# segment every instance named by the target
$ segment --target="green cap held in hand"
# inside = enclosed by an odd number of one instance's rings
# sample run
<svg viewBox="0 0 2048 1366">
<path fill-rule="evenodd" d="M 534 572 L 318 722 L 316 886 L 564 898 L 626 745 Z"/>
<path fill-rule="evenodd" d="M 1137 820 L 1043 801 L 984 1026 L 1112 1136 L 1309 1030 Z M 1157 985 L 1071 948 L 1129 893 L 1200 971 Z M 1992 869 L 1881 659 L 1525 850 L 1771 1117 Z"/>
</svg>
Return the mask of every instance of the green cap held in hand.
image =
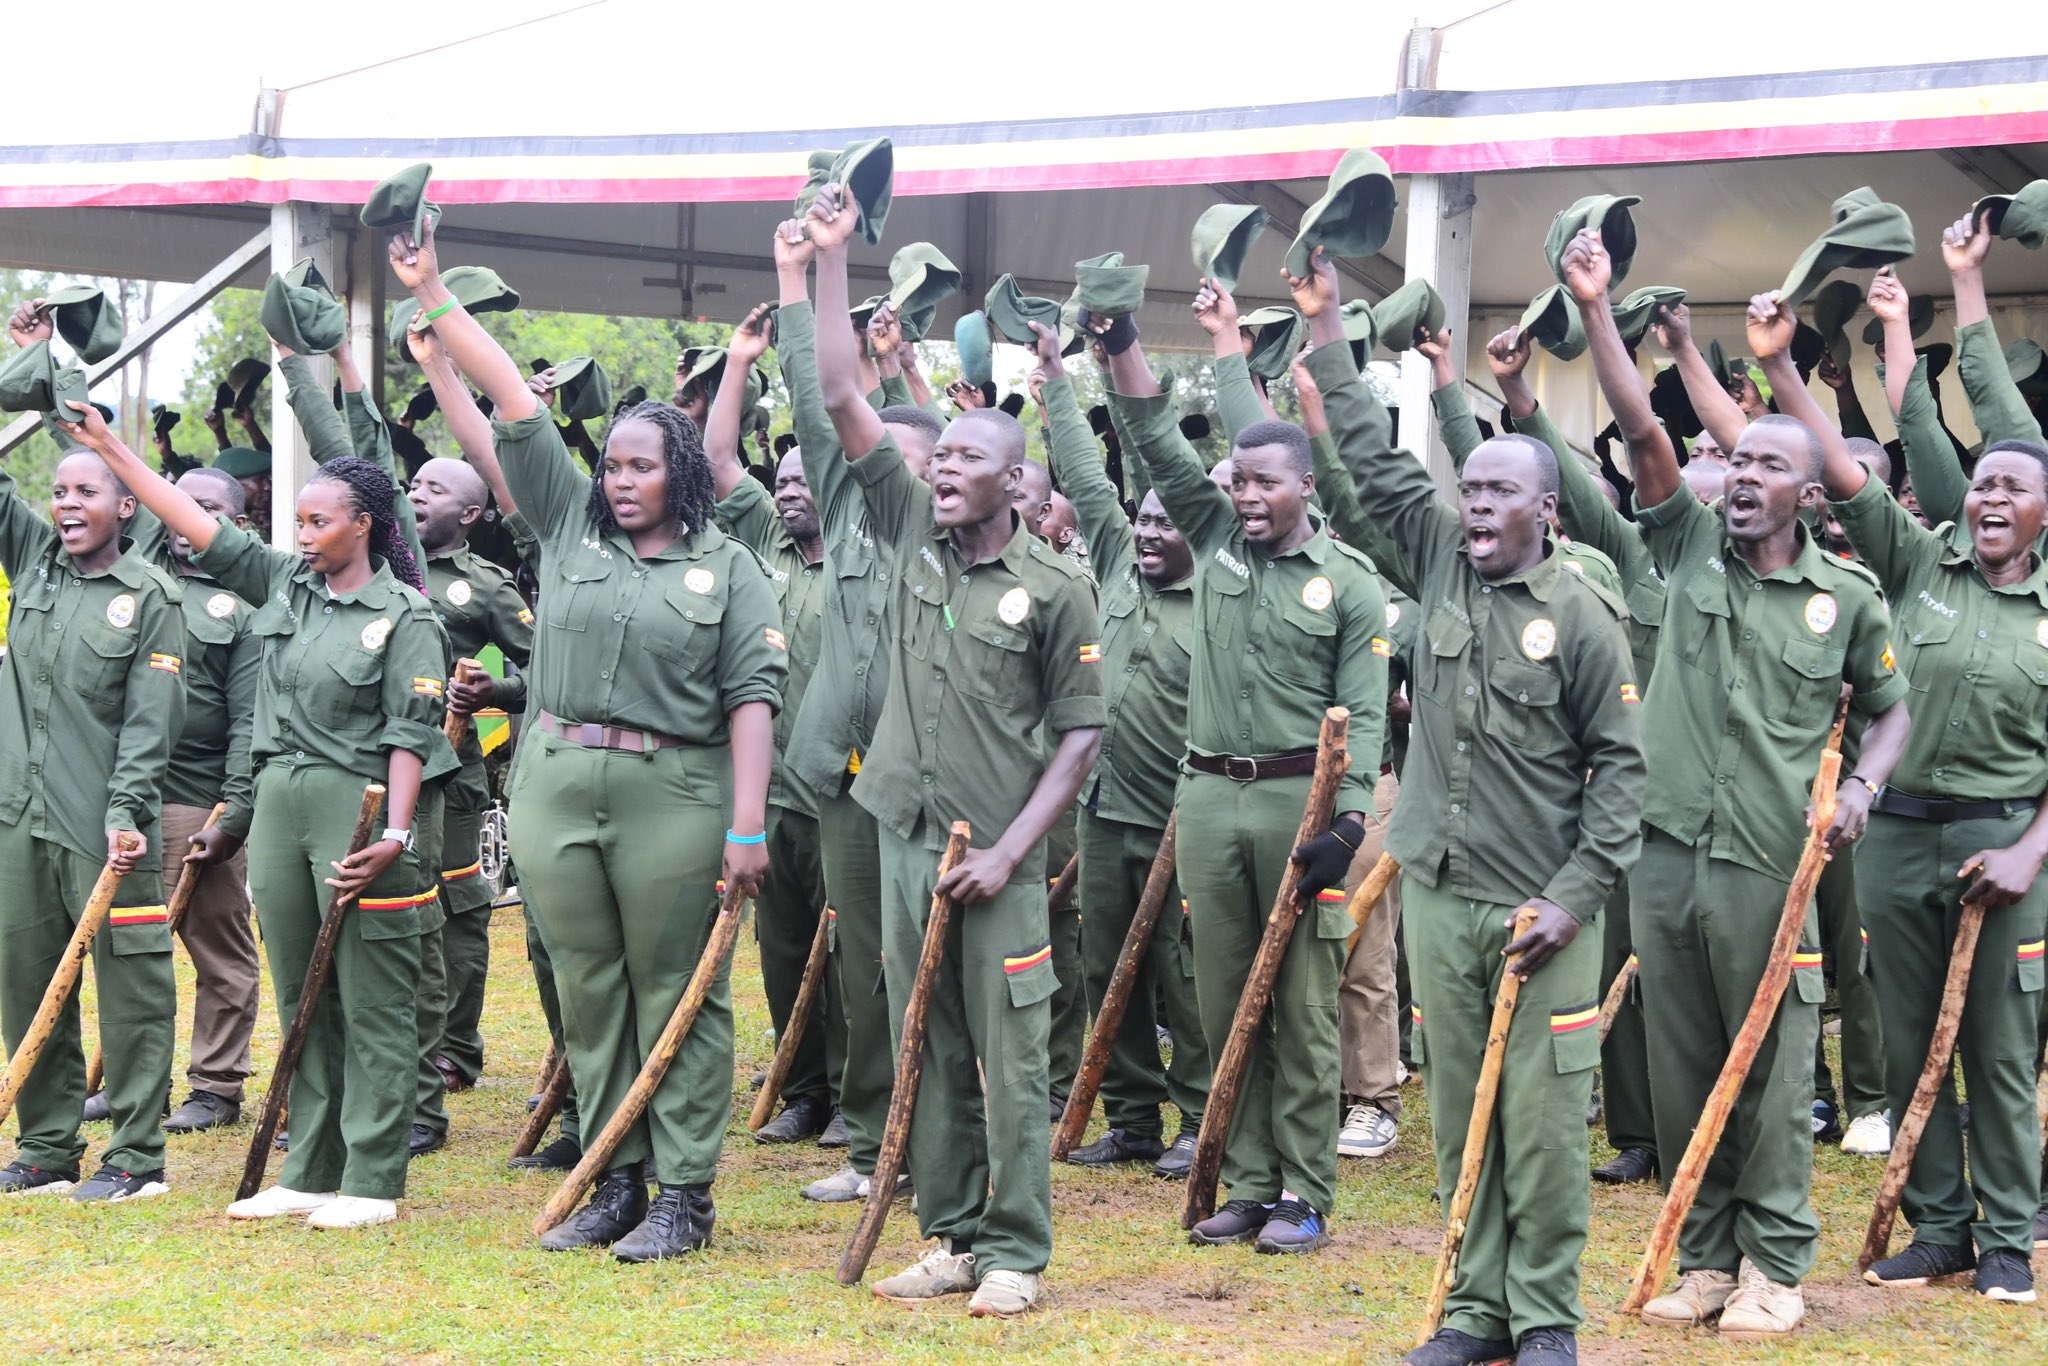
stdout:
<svg viewBox="0 0 2048 1366">
<path fill-rule="evenodd" d="M 1553 274 L 1560 284 L 1566 283 L 1561 258 L 1578 232 L 1590 227 L 1599 229 L 1602 244 L 1611 262 L 1610 285 L 1619 285 L 1627 274 L 1637 250 L 1637 234 L 1630 210 L 1642 200 L 1634 195 L 1595 195 L 1582 198 L 1555 216 L 1546 235 L 1545 256 Z"/>
<path fill-rule="evenodd" d="M 346 311 L 332 293 L 311 257 L 296 262 L 287 272 L 272 274 L 265 285 L 260 314 L 262 324 L 269 336 L 286 349 L 302 355 L 328 354 L 341 345 L 347 326 Z"/>
<path fill-rule="evenodd" d="M 1204 278 L 1213 280 L 1225 291 L 1235 290 L 1251 246 L 1268 224 L 1267 210 L 1251 205 L 1219 204 L 1204 211 L 1192 228 L 1191 247 L 1194 265 Z"/>
<path fill-rule="evenodd" d="M 440 217 L 441 207 L 426 199 L 425 194 L 432 172 L 431 163 L 421 162 L 407 167 L 386 178 L 375 187 L 359 214 L 359 221 L 365 226 L 395 233 L 401 230 L 409 230 L 416 243 L 423 237 L 426 224 Z"/>
<path fill-rule="evenodd" d="M 1351 258 L 1374 255 L 1384 246 L 1391 231 L 1397 202 L 1393 178 L 1383 158 L 1369 149 L 1354 149 L 1345 153 L 1331 175 L 1324 195 L 1308 208 L 1286 258 L 1286 270 L 1296 278 L 1308 278 L 1313 247 L 1321 245 L 1327 257 Z"/>
<path fill-rule="evenodd" d="M 125 335 L 124 323 L 112 300 L 101 287 L 89 285 L 71 285 L 58 288 L 45 298 L 56 332 L 86 365 L 95 364 L 117 352 Z"/>
<path fill-rule="evenodd" d="M 1880 199 L 1874 190 L 1864 186 L 1834 201 L 1832 226 L 1802 252 L 1779 291 L 1782 304 L 1797 308 L 1830 273 L 1838 269 L 1872 269 L 1909 258 L 1915 252 L 1911 222 L 1903 210 Z"/>
<path fill-rule="evenodd" d="M 1419 341 L 1433 338 L 1443 329 L 1447 308 L 1428 280 L 1417 277 L 1408 280 L 1374 307 L 1371 313 L 1379 344 L 1396 353 L 1412 349 Z"/>
</svg>

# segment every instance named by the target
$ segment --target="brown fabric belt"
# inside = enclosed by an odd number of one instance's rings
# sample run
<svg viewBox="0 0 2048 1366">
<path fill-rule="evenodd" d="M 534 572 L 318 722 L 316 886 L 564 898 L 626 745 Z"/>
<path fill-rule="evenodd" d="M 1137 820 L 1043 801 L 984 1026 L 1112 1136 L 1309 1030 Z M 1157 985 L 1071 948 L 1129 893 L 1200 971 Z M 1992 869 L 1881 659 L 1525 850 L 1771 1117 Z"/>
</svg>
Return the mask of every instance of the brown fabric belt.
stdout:
<svg viewBox="0 0 2048 1366">
<path fill-rule="evenodd" d="M 1281 754 L 1256 756 L 1209 756 L 1190 751 L 1185 758 L 1186 766 L 1193 771 L 1227 777 L 1242 784 L 1267 779 L 1301 776 L 1313 773 L 1318 755 L 1313 748 Z"/>
<path fill-rule="evenodd" d="M 605 725 L 566 722 L 544 709 L 537 709 L 532 715 L 533 721 L 542 731 L 588 749 L 616 750 L 633 753 L 647 753 L 686 745 L 680 738 L 655 732 Z"/>
</svg>

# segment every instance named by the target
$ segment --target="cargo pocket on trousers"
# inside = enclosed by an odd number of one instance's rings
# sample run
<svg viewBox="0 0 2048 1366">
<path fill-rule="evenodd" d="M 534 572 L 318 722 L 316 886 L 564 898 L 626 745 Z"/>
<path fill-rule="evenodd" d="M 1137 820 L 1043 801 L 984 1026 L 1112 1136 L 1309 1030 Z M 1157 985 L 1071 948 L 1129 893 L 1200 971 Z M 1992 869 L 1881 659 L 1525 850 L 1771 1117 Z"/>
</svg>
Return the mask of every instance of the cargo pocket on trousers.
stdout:
<svg viewBox="0 0 2048 1366">
<path fill-rule="evenodd" d="M 407 895 L 359 898 L 357 905 L 360 938 L 366 942 L 418 937 L 422 932 L 422 909 L 434 901 L 437 894 L 436 889 L 430 888 L 421 892 Z"/>
<path fill-rule="evenodd" d="M 1548 1017 L 1553 1067 L 1560 1081 L 1554 1094 L 1554 1109 L 1546 1126 L 1543 1146 L 1548 1149 L 1563 1149 L 1584 1134 L 1586 1108 L 1590 1093 L 1590 1080 L 1585 1086 L 1568 1084 L 1561 1079 L 1590 1072 L 1600 1061 L 1599 1017 L 1601 1004 L 1594 999 L 1572 1007 L 1550 1012 Z"/>
<path fill-rule="evenodd" d="M 2037 939 L 2021 943 L 2017 946 L 2014 985 L 2016 990 L 2022 993 L 2037 994 L 2042 991 L 2044 983 L 2044 946 L 2048 946 L 2048 941 Z"/>
<path fill-rule="evenodd" d="M 1822 949 L 1801 944 L 1795 952 L 1792 981 L 1787 994 L 1802 1006 L 1812 1006 L 1817 1013 L 1825 1001 L 1827 989 L 1823 971 Z M 1814 1068 L 1811 1050 L 1785 1050 L 1780 1042 L 1780 1077 L 1788 1081 L 1808 1078 Z"/>
<path fill-rule="evenodd" d="M 167 907 L 162 904 L 139 906 L 115 907 L 110 910 L 107 923 L 107 933 L 110 952 L 117 957 L 154 953 L 169 953 L 172 948 L 172 938 L 168 923 Z"/>
<path fill-rule="evenodd" d="M 1050 1019 L 1050 1010 L 1027 1009 L 1047 1002 L 1058 991 L 1058 981 L 1051 959 L 1050 942 L 1039 950 L 1004 959 L 1004 971 L 1011 1012 L 1005 1022 L 1001 1046 L 1004 1054 L 1004 1085 L 1014 1085 L 1046 1069 Z"/>
</svg>

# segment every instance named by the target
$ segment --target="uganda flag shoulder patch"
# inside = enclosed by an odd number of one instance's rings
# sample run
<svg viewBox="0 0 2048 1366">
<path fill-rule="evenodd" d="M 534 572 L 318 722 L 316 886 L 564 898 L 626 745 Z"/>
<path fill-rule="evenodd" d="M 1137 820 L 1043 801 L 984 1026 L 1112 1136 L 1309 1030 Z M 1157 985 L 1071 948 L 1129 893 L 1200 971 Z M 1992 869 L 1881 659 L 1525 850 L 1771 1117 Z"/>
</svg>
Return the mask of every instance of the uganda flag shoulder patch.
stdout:
<svg viewBox="0 0 2048 1366">
<path fill-rule="evenodd" d="M 531 627 L 535 621 L 534 615 L 529 608 L 523 607 L 518 610 L 517 616 L 521 624 Z"/>
<path fill-rule="evenodd" d="M 1078 652 L 1080 663 L 1099 663 L 1102 658 L 1101 646 L 1098 641 L 1081 645 Z"/>
<path fill-rule="evenodd" d="M 1391 643 L 1386 639 L 1375 635 L 1371 640 L 1371 649 L 1373 654 L 1387 659 L 1393 655 L 1393 649 Z"/>
<path fill-rule="evenodd" d="M 1640 694 L 1637 685 L 1630 683 L 1622 683 L 1619 688 L 1620 701 L 1624 704 L 1637 704 L 1640 700 Z"/>
<path fill-rule="evenodd" d="M 1550 1028 L 1553 1035 L 1572 1033 L 1596 1026 L 1599 1018 L 1599 1005 L 1594 1002 L 1588 1002 L 1578 1007 L 1552 1012 L 1550 1016 Z"/>
<path fill-rule="evenodd" d="M 764 628 L 764 640 L 772 647 L 780 651 L 787 652 L 787 641 L 785 635 L 776 628 Z"/>
<path fill-rule="evenodd" d="M 177 655 L 161 652 L 152 652 L 149 658 L 149 668 L 181 676 L 182 668 L 182 659 Z"/>
<path fill-rule="evenodd" d="M 1881 664 L 1888 672 L 1895 667 L 1896 659 L 1891 643 L 1887 642 L 1881 656 Z"/>
<path fill-rule="evenodd" d="M 423 676 L 417 676 L 412 679 L 412 689 L 416 694 L 438 699 L 444 696 L 444 682 L 440 679 Z"/>
</svg>

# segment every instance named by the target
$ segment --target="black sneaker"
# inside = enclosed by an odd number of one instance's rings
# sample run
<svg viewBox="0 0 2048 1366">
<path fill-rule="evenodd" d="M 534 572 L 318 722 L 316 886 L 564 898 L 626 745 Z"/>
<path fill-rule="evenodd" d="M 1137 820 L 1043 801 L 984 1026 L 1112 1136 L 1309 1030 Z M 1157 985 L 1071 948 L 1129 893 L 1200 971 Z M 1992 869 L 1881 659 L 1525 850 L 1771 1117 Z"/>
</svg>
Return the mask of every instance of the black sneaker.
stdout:
<svg viewBox="0 0 2048 1366">
<path fill-rule="evenodd" d="M 147 1172 L 129 1173 L 108 1162 L 91 1179 L 77 1186 L 72 1195 L 73 1200 L 82 1203 L 106 1201 L 110 1203 L 164 1194 L 169 1190 L 163 1169 Z"/>
<path fill-rule="evenodd" d="M 2048 1206 L 2043 1206 L 2037 1212 L 2032 1225 L 2032 1236 L 2035 1249 L 2048 1248 Z"/>
<path fill-rule="evenodd" d="M 241 1113 L 240 1103 L 215 1093 L 194 1090 L 180 1106 L 164 1121 L 162 1126 L 167 1133 L 192 1133 L 237 1123 Z"/>
<path fill-rule="evenodd" d="M 1608 1184 L 1629 1184 L 1651 1181 L 1659 1174 L 1656 1150 L 1645 1147 L 1629 1147 L 1618 1152 L 1615 1157 L 1595 1167 L 1591 1173 L 1593 1180 Z"/>
<path fill-rule="evenodd" d="M 1154 1176 L 1172 1180 L 1185 1179 L 1191 1168 L 1197 1145 L 1197 1133 L 1184 1127 L 1172 1144 L 1167 1147 L 1151 1169 Z"/>
<path fill-rule="evenodd" d="M 84 1103 L 81 1115 L 82 1122 L 105 1122 L 111 1119 L 110 1103 L 106 1091 L 102 1089 L 88 1097 Z"/>
<path fill-rule="evenodd" d="M 78 1170 L 58 1171 L 41 1169 L 16 1159 L 0 1170 L 0 1194 L 55 1194 L 72 1190 L 79 1177 Z"/>
<path fill-rule="evenodd" d="M 1527 1331 L 1519 1341 L 1514 1359 L 1516 1366 L 1575 1366 L 1578 1360 L 1575 1334 L 1567 1329 L 1541 1328 Z"/>
<path fill-rule="evenodd" d="M 1978 1260 L 1975 1281 L 1977 1292 L 1988 1300 L 2016 1303 L 2032 1303 L 2035 1299 L 2034 1279 L 2029 1260 L 2012 1250 L 1997 1249 L 1984 1253 Z"/>
<path fill-rule="evenodd" d="M 1122 1128 L 1111 1128 L 1105 1135 L 1093 1143 L 1070 1152 L 1065 1160 L 1071 1163 L 1091 1167 L 1105 1167 L 1123 1163 L 1155 1161 L 1163 1156 L 1165 1149 L 1156 1137 L 1132 1135 Z"/>
<path fill-rule="evenodd" d="M 564 1251 L 587 1247 L 609 1247 L 634 1229 L 648 1215 L 649 1203 L 639 1163 L 609 1170 L 600 1177 L 588 1203 L 573 1216 L 539 1238 L 543 1250 Z"/>
<path fill-rule="evenodd" d="M 704 1248 L 710 1242 L 716 1214 L 706 1186 L 688 1186 L 663 1183 L 644 1220 L 613 1247 L 614 1256 L 622 1262 L 641 1263 L 676 1257 Z"/>
<path fill-rule="evenodd" d="M 779 1115 L 752 1135 L 758 1143 L 778 1144 L 798 1142 L 820 1134 L 830 1119 L 829 1101 L 817 1096 L 804 1096 L 787 1102 Z"/>
<path fill-rule="evenodd" d="M 1189 1232 L 1189 1240 L 1195 1244 L 1217 1246 L 1256 1241 L 1270 1216 L 1270 1207 L 1258 1201 L 1232 1199 L 1210 1217 L 1197 1223 Z"/>
<path fill-rule="evenodd" d="M 1821 1097 L 1812 1101 L 1811 1114 L 1811 1126 L 1813 1139 L 1817 1143 L 1838 1143 L 1843 1135 L 1838 1108 L 1831 1098 Z"/>
<path fill-rule="evenodd" d="M 1302 1254 L 1317 1251 L 1327 1246 L 1331 1240 L 1327 1222 L 1322 1215 L 1304 1201 L 1297 1199 L 1283 1199 L 1273 1207 L 1268 1221 L 1257 1236 L 1255 1251 L 1264 1254 Z"/>
<path fill-rule="evenodd" d="M 850 1147 L 850 1133 L 842 1112 L 835 1108 L 832 1113 L 831 1119 L 817 1139 L 817 1146 L 824 1148 L 843 1148 Z"/>
<path fill-rule="evenodd" d="M 1442 1328 L 1426 1342 L 1415 1348 L 1401 1359 L 1401 1366 L 1505 1366 L 1515 1357 L 1515 1344 L 1508 1340 L 1481 1340 L 1452 1329 Z"/>
<path fill-rule="evenodd" d="M 446 1130 L 437 1130 L 425 1124 L 415 1123 L 410 1128 L 408 1151 L 408 1160 L 415 1159 L 442 1149 L 448 1143 Z"/>
<path fill-rule="evenodd" d="M 508 1167 L 515 1170 L 570 1171 L 582 1160 L 583 1150 L 577 1140 L 558 1135 L 552 1142 L 532 1154 L 508 1159 Z"/>
<path fill-rule="evenodd" d="M 1066 1105 L 1066 1099 L 1062 1097 L 1050 1097 L 1050 1112 L 1049 1123 L 1056 1126 L 1063 1122 Z"/>
<path fill-rule="evenodd" d="M 1971 1245 L 1950 1246 L 1914 1241 L 1898 1253 L 1877 1262 L 1864 1271 L 1864 1280 L 1871 1285 L 1894 1287 L 1923 1287 L 1936 1279 L 1970 1270 L 1978 1262 Z"/>
</svg>

